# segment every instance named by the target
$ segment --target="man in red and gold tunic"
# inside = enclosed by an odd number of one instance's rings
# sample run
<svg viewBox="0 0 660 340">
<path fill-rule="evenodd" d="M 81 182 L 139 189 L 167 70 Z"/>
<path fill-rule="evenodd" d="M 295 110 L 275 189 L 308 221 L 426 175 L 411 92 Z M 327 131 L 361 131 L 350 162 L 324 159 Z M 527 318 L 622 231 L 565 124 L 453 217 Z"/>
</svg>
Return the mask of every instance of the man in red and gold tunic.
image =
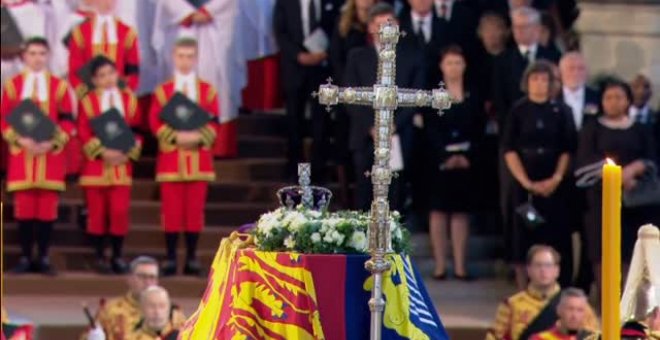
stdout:
<svg viewBox="0 0 660 340">
<path fill-rule="evenodd" d="M 557 282 L 561 257 L 558 252 L 548 245 L 535 245 L 530 248 L 527 257 L 527 271 L 530 281 L 527 289 L 511 296 L 498 306 L 494 323 L 486 335 L 486 340 L 516 340 L 527 339 L 532 335 L 550 327 L 557 321 L 556 307 L 559 301 L 560 288 Z M 598 329 L 596 317 L 592 309 L 588 307 L 584 328 L 593 330 Z"/>
<path fill-rule="evenodd" d="M 134 91 L 138 88 L 139 80 L 139 67 L 140 61 L 137 34 L 135 30 L 113 16 L 116 0 L 94 0 L 96 15 L 77 26 L 72 30 L 69 42 L 69 75 L 71 83 L 80 99 L 89 90 L 83 79 L 78 75 L 79 71 L 97 55 L 104 55 L 116 64 L 118 73 L 127 86 Z"/>
<path fill-rule="evenodd" d="M 167 250 L 167 260 L 163 265 L 162 272 L 164 276 L 176 274 L 176 248 L 179 232 L 185 232 L 187 251 L 187 259 L 183 274 L 200 275 L 200 266 L 196 259 L 196 251 L 199 234 L 204 225 L 204 209 L 208 186 L 208 182 L 214 180 L 215 175 L 211 150 L 215 137 L 215 125 L 219 116 L 217 92 L 210 84 L 198 78 L 195 72 L 198 48 L 196 40 L 182 39 L 177 42 L 174 48 L 173 57 L 175 70 L 174 77 L 156 88 L 149 119 L 152 132 L 157 136 L 159 143 L 159 151 L 157 159 L 156 180 L 161 183 L 161 221 L 165 234 Z M 160 119 L 161 112 L 169 100 L 177 92 L 182 93 L 213 117 L 210 123 L 197 131 L 176 131 Z"/>
<path fill-rule="evenodd" d="M 142 143 L 139 135 L 136 136 L 137 143 L 126 155 L 118 150 L 105 148 L 94 134 L 90 121 L 112 109 L 118 110 L 126 121 L 128 126 L 133 127 L 139 126 L 140 118 L 137 109 L 137 100 L 131 90 L 118 88 L 118 74 L 115 64 L 106 57 L 100 56 L 92 61 L 91 69 L 95 90 L 82 99 L 78 113 L 78 131 L 86 157 L 80 177 L 80 185 L 84 188 L 88 213 L 87 230 L 95 247 L 97 264 L 97 269 L 105 274 L 111 270 L 118 274 L 126 272 L 126 263 L 121 259 L 123 241 L 129 226 L 130 195 L 132 182 L 132 162 L 139 158 Z M 109 235 L 112 247 L 112 256 L 109 266 L 104 255 L 104 237 Z"/>
<path fill-rule="evenodd" d="M 533 335 L 529 340 L 577 340 L 593 335 L 596 330 L 586 328 L 590 309 L 587 296 L 581 289 L 573 288 L 569 288 L 562 291 L 557 308 L 557 314 L 559 319 L 553 327 L 545 331 Z"/>
<path fill-rule="evenodd" d="M 147 288 L 159 285 L 159 270 L 157 260 L 151 257 L 145 256 L 141 256 L 130 262 L 130 271 L 127 276 L 128 290 L 125 294 L 115 297 L 106 301 L 101 300 L 101 306 L 95 319 L 97 327 L 86 331 L 81 338 L 89 340 L 99 339 L 112 340 L 126 340 L 138 327 L 138 325 L 145 317 L 140 307 L 140 296 Z M 186 320 L 182 310 L 177 307 L 171 307 L 170 322 L 177 329 L 181 327 Z"/>
<path fill-rule="evenodd" d="M 47 69 L 49 46 L 45 38 L 32 38 L 26 41 L 22 56 L 25 67 L 22 73 L 13 77 L 5 84 L 2 93 L 0 128 L 3 136 L 9 147 L 9 162 L 7 182 L 7 191 L 13 193 L 14 201 L 14 217 L 18 222 L 19 233 L 22 255 L 14 272 L 23 273 L 32 270 L 46 274 L 54 274 L 48 258 L 48 250 L 54 223 L 57 219 L 58 192 L 65 190 L 63 155 L 62 151 L 69 138 L 68 134 L 74 127 L 72 115 L 72 100 L 67 82 L 51 75 Z M 18 134 L 7 122 L 8 115 L 24 100 L 30 100 L 37 104 L 57 125 L 56 133 L 50 141 L 39 143 L 32 139 Z M 32 262 L 33 235 L 36 235 L 38 252 L 37 262 Z"/>
</svg>

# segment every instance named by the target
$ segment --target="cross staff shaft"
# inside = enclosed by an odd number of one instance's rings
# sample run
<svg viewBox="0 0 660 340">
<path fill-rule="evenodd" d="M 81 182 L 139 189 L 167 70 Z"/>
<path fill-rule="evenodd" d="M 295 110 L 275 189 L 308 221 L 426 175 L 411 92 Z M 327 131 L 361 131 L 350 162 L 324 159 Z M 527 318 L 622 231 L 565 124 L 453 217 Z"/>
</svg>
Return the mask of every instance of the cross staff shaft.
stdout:
<svg viewBox="0 0 660 340">
<path fill-rule="evenodd" d="M 390 211 L 388 195 L 392 174 L 389 164 L 391 149 L 391 128 L 395 112 L 400 107 L 431 107 L 440 111 L 447 109 L 451 106 L 451 98 L 443 87 L 429 91 L 418 89 L 399 89 L 396 85 L 396 45 L 401 34 L 398 25 L 388 22 L 380 27 L 378 34 L 378 60 L 377 83 L 370 87 L 340 87 L 332 84 L 330 78 L 327 84 L 323 84 L 314 95 L 318 97 L 319 103 L 329 110 L 332 105 L 344 104 L 372 106 L 375 112 L 374 161 L 370 174 L 373 186 L 373 200 L 371 205 L 370 220 L 368 231 L 370 258 L 364 266 L 372 273 L 374 285 L 369 303 L 371 312 L 370 339 L 377 340 L 381 339 L 382 314 L 385 304 L 382 294 L 382 273 L 390 269 L 390 263 L 386 260 L 385 255 L 392 252 L 390 225 Z"/>
</svg>

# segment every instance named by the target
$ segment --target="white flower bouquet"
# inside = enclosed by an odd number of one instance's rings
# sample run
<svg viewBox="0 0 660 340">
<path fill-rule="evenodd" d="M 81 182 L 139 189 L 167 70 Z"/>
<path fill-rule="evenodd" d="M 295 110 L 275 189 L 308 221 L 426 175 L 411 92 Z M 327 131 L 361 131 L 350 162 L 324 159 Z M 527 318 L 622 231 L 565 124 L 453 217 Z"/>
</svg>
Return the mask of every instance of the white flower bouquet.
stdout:
<svg viewBox="0 0 660 340">
<path fill-rule="evenodd" d="M 353 211 L 344 211 L 332 213 L 305 209 L 299 206 L 295 209 L 280 208 L 261 216 L 252 232 L 257 246 L 260 250 L 269 251 L 287 251 L 312 254 L 331 254 L 368 253 L 368 244 L 367 233 L 369 222 L 369 217 L 368 213 Z M 398 212 L 392 212 L 390 224 L 393 250 L 398 253 L 403 253 L 409 251 L 409 232 L 400 224 L 400 216 Z"/>
</svg>

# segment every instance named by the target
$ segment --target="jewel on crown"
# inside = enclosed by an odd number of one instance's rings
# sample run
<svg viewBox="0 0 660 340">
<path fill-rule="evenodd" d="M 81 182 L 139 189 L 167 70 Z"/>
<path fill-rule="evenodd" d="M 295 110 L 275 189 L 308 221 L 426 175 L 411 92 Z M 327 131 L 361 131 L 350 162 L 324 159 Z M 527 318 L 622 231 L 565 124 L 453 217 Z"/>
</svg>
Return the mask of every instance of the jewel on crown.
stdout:
<svg viewBox="0 0 660 340">
<path fill-rule="evenodd" d="M 326 188 L 311 185 L 311 167 L 309 163 L 300 163 L 298 166 L 298 174 L 299 182 L 297 186 L 289 186 L 282 188 L 277 191 L 277 196 L 281 206 L 291 210 L 297 208 L 300 204 L 304 209 L 320 211 L 327 211 L 329 207 L 332 196 L 332 192 Z"/>
</svg>

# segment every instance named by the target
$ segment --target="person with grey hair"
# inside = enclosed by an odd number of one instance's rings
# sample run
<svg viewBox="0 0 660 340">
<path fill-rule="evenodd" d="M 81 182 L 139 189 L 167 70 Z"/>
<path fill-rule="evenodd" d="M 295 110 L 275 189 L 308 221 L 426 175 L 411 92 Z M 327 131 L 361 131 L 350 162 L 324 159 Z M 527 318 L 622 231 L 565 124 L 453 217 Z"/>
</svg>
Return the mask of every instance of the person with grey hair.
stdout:
<svg viewBox="0 0 660 340">
<path fill-rule="evenodd" d="M 92 329 L 88 332 L 88 340 L 123 340 L 128 332 L 134 329 L 143 317 L 140 307 L 140 302 L 141 294 L 152 287 L 158 286 L 159 282 L 159 263 L 155 258 L 148 256 L 139 256 L 132 261 L 129 265 L 130 271 L 126 277 L 129 290 L 126 294 L 105 301 L 102 299 L 100 303 L 100 309 L 96 317 L 96 327 Z M 174 309 L 172 316 L 172 324 L 178 327 L 183 324 L 186 319 L 182 312 L 178 309 Z M 102 338 L 100 334 L 104 334 Z"/>
<path fill-rule="evenodd" d="M 559 318 L 555 325 L 547 330 L 533 335 L 530 340 L 556 339 L 559 340 L 572 340 L 577 338 L 581 339 L 594 333 L 595 329 L 586 329 L 590 315 L 590 308 L 587 296 L 582 289 L 570 287 L 562 291 L 560 295 L 556 310 L 557 315 Z"/>
<path fill-rule="evenodd" d="M 531 245 L 538 243 L 548 244 L 557 250 L 565 259 L 561 266 L 560 285 L 567 286 L 571 285 L 572 259 L 570 216 L 568 181 L 564 180 L 568 170 L 571 158 L 577 146 L 577 137 L 570 109 L 565 105 L 551 100 L 555 77 L 550 63 L 546 61 L 537 61 L 528 68 L 522 78 L 521 88 L 528 95 L 514 105 L 504 127 L 501 143 L 508 172 L 515 180 L 508 194 L 510 203 L 511 231 L 509 242 L 511 246 L 511 261 L 516 271 L 516 279 L 519 287 L 523 287 L 526 280 L 524 274 L 524 257 Z"/>
<path fill-rule="evenodd" d="M 540 23 L 540 16 L 538 11 L 530 7 L 522 6 L 511 11 L 512 29 L 515 44 L 509 47 L 494 59 L 491 84 L 492 108 L 496 117 L 496 124 L 491 128 L 499 133 L 497 137 L 502 138 L 501 134 L 508 120 L 513 105 L 525 95 L 520 86 L 520 82 L 526 68 L 535 61 L 543 59 L 556 63 L 561 56 L 539 45 Z M 513 216 L 509 213 L 515 209 L 509 199 L 514 182 L 509 174 L 505 164 L 501 161 L 499 165 L 500 205 L 502 216 L 502 224 L 505 228 L 505 234 L 511 234 L 510 227 L 513 223 Z M 502 160 L 503 150 L 500 150 L 500 160 Z"/>
<path fill-rule="evenodd" d="M 168 340 L 177 338 L 179 329 L 182 325 L 174 325 L 171 319 L 172 304 L 168 293 L 166 289 L 160 286 L 150 286 L 143 291 L 140 296 L 140 307 L 143 317 L 135 329 L 126 336 L 126 340 L 158 340 L 163 339 Z"/>
</svg>

